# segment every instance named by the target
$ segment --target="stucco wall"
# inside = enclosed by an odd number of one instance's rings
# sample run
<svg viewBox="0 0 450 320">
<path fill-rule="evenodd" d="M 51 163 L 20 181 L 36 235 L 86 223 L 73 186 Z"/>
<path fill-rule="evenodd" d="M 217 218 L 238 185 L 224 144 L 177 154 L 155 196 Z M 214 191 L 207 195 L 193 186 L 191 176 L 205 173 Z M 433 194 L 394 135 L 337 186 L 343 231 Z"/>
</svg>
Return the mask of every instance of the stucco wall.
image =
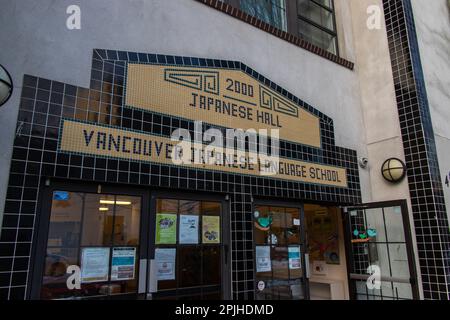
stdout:
<svg viewBox="0 0 450 320">
<path fill-rule="evenodd" d="M 360 105 L 358 78 L 355 72 L 338 65 L 192 0 L 97 0 L 93 1 L 51 0 L 5 0 L 6 4 L 0 12 L 2 49 L 0 53 L 0 60 L 12 74 L 15 85 L 14 97 L 0 110 L 0 187 L 0 211 L 3 209 L 20 95 L 22 78 L 25 73 L 87 87 L 89 83 L 92 49 L 100 48 L 237 60 L 243 62 L 323 112 L 334 119 L 337 145 L 357 150 L 359 155 L 366 156 L 365 136 Z M 82 14 L 82 29 L 70 31 L 66 27 L 66 7 L 75 3 L 80 5 Z M 362 190 L 369 189 L 368 173 L 361 170 Z M 367 201 L 368 195 L 363 192 L 363 200 Z"/>
<path fill-rule="evenodd" d="M 378 6 L 383 13 L 383 0 L 350 0 L 356 57 L 356 65 L 355 70 L 360 78 L 361 106 L 366 134 L 369 164 L 368 171 L 370 175 L 371 189 L 371 202 L 407 199 L 409 210 L 409 221 L 413 220 L 409 189 L 407 179 L 398 184 L 391 184 L 384 179 L 381 174 L 381 166 L 386 159 L 394 157 L 404 160 L 404 151 L 400 128 L 399 118 L 389 49 L 385 21 L 381 18 L 381 29 L 368 29 L 367 24 L 367 8 L 373 5 Z M 417 247 L 414 226 L 411 225 L 412 239 L 415 253 Z M 416 266 L 419 266 L 419 261 L 416 255 Z M 419 276 L 420 283 L 420 271 Z"/>
<path fill-rule="evenodd" d="M 450 174 L 450 127 L 449 123 L 450 115 L 450 2 L 447 0 L 436 0 L 430 1 L 412 0 L 416 28 L 427 91 L 431 114 L 436 140 L 440 170 L 442 178 L 447 209 L 447 213 L 450 220 L 450 187 L 445 186 L 445 176 Z"/>
</svg>

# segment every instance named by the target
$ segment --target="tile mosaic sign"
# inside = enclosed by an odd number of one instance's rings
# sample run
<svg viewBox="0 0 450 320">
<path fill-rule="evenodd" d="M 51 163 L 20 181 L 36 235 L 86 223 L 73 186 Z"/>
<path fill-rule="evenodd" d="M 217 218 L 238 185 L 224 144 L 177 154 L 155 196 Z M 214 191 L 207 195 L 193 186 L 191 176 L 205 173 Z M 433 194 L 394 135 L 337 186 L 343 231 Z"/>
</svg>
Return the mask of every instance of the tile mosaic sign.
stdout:
<svg viewBox="0 0 450 320">
<path fill-rule="evenodd" d="M 215 68 L 191 67 L 179 67 L 159 65 L 129 63 L 127 71 L 126 98 L 126 105 L 156 112 L 204 122 L 229 128 L 250 129 L 279 129 L 281 139 L 316 147 L 321 147 L 320 120 L 317 116 L 307 111 L 297 104 L 282 96 L 267 86 L 241 71 Z"/>
<path fill-rule="evenodd" d="M 177 143 L 169 138 L 138 132 L 93 124 L 66 119 L 62 121 L 61 138 L 59 147 L 60 151 L 88 155 L 92 155 L 157 163 L 173 165 L 173 150 Z M 279 171 L 269 177 L 281 179 L 341 187 L 347 187 L 347 174 L 344 168 L 323 165 L 289 159 L 280 158 Z M 194 163 L 182 164 L 186 167 L 251 175 L 259 175 L 261 171 L 261 163 L 253 164 L 249 159 L 241 163 L 224 161 L 219 163 Z M 195 150 L 202 151 L 203 145 L 193 144 Z M 256 155 L 246 153 L 246 157 L 257 159 Z"/>
</svg>

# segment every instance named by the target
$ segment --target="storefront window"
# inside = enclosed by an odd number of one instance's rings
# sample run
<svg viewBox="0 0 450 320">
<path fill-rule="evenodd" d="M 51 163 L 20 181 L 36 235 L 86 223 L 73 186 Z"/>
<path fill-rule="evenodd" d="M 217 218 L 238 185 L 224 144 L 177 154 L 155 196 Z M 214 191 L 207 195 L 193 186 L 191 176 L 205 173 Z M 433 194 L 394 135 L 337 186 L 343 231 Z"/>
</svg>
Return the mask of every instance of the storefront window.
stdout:
<svg viewBox="0 0 450 320">
<path fill-rule="evenodd" d="M 241 10 L 281 30 L 285 31 L 287 30 L 286 17 L 286 9 L 285 0 L 240 0 Z"/>
<path fill-rule="evenodd" d="M 255 206 L 254 215 L 254 232 L 255 248 L 256 280 L 257 284 L 256 299 L 274 299 L 278 300 L 300 299 L 304 299 L 305 281 L 303 277 L 302 254 L 302 240 L 300 235 L 301 219 L 299 208 L 291 208 L 268 206 Z"/>
<path fill-rule="evenodd" d="M 239 8 L 246 13 L 259 19 L 279 29 L 293 34 L 325 50 L 334 54 L 338 54 L 337 40 L 337 36 L 335 24 L 335 17 L 334 4 L 332 0 L 291 0 L 287 1 L 283 0 L 222 0 L 225 2 Z"/>
<path fill-rule="evenodd" d="M 61 191 L 55 191 L 53 194 L 47 247 L 41 291 L 41 299 L 51 299 L 78 298 L 131 293 L 136 293 L 137 283 L 137 267 L 139 234 L 141 207 L 141 198 L 137 197 L 82 193 Z M 81 289 L 70 290 L 67 285 L 67 270 L 68 266 L 78 266 L 81 270 Z"/>
<path fill-rule="evenodd" d="M 157 199 L 156 201 L 155 250 L 155 258 L 157 265 L 158 292 L 153 299 L 220 299 L 222 294 L 221 288 L 222 274 L 222 268 L 221 257 L 222 253 L 221 202 L 165 199 Z"/>
<path fill-rule="evenodd" d="M 333 2 L 330 0 L 323 0 L 319 1 L 315 0 L 297 0 L 297 7 L 299 20 L 298 23 L 298 32 L 300 37 L 315 45 L 335 54 L 337 53 L 337 44 L 335 28 Z"/>
</svg>

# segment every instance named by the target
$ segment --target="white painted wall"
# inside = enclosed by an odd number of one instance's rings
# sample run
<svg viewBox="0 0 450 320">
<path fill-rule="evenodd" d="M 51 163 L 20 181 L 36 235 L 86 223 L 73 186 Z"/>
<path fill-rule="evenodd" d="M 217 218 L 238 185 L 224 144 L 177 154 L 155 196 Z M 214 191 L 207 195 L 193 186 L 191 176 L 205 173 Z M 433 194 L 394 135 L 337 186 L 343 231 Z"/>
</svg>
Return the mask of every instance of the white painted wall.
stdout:
<svg viewBox="0 0 450 320">
<path fill-rule="evenodd" d="M 22 80 L 25 73 L 85 87 L 89 86 L 92 50 L 97 48 L 239 60 L 253 68 L 334 119 L 337 145 L 356 149 L 360 155 L 367 155 L 363 120 L 360 107 L 359 85 L 357 73 L 329 61 L 211 8 L 191 0 L 38 0 L 2 0 L 0 37 L 2 45 L 0 52 L 0 63 L 4 64 L 12 75 L 15 85 L 14 95 L 8 103 L 0 109 L 0 188 L 0 207 L 2 211 L 5 196 Z M 80 4 L 82 15 L 82 30 L 72 31 L 65 28 L 67 5 Z M 363 170 L 361 176 L 363 190 L 369 189 L 369 175 Z M 364 202 L 370 197 L 363 193 Z"/>
</svg>

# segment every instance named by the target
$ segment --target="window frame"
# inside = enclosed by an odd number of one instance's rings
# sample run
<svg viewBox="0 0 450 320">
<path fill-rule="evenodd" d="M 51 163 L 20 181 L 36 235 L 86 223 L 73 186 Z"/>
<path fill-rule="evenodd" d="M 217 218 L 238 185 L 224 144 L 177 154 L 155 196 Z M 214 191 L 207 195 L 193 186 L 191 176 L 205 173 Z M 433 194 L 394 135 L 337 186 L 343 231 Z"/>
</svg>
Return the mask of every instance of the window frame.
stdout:
<svg viewBox="0 0 450 320">
<path fill-rule="evenodd" d="M 333 30 L 321 25 L 314 21 L 306 17 L 305 17 L 298 13 L 298 0 L 285 0 L 290 3 L 296 8 L 290 8 L 294 13 L 294 14 L 297 18 L 291 26 L 296 29 L 289 30 L 289 20 L 291 16 L 288 17 L 288 32 L 296 35 L 301 38 L 297 30 L 299 25 L 298 21 L 301 20 L 311 25 L 328 34 L 334 38 L 335 45 L 336 49 L 335 55 L 340 56 L 339 51 L 339 43 L 338 39 L 336 19 L 335 8 L 335 0 L 330 0 L 331 4 L 331 8 L 328 7 L 320 3 L 315 0 L 308 0 L 316 5 L 330 13 L 331 13 L 333 21 Z M 322 48 L 328 52 L 330 52 L 326 49 Z M 288 7 L 286 10 L 288 13 Z"/>
<path fill-rule="evenodd" d="M 156 189 L 151 191 L 149 202 L 150 207 L 149 222 L 150 230 L 149 237 L 147 241 L 148 245 L 148 255 L 149 259 L 155 259 L 155 251 L 158 247 L 177 247 L 177 252 L 176 259 L 178 259 L 178 248 L 180 244 L 178 243 L 179 229 L 177 224 L 177 243 L 173 245 L 168 244 L 158 245 L 155 240 L 155 230 L 157 203 L 158 199 L 193 201 L 206 202 L 217 202 L 221 203 L 220 225 L 221 227 L 221 242 L 219 245 L 221 249 L 221 300 L 232 299 L 231 277 L 232 269 L 232 237 L 230 211 L 230 202 L 226 197 L 220 194 L 209 194 L 197 191 L 192 192 L 188 191 Z M 161 295 L 157 300 L 164 297 L 164 295 L 175 289 L 169 289 L 163 290 L 151 294 Z M 185 291 L 196 287 L 178 288 L 178 276 L 177 278 L 177 287 L 174 291 Z M 176 273 L 178 268 L 176 265 Z M 203 286 L 197 287 L 202 288 Z"/>
<path fill-rule="evenodd" d="M 333 37 L 335 42 L 336 52 L 332 52 L 322 48 L 325 51 L 340 57 L 339 46 L 339 40 L 337 32 L 336 16 L 335 11 L 335 1 L 331 0 L 331 8 L 328 7 L 320 3 L 315 0 L 309 0 L 316 5 L 323 9 L 332 14 L 333 22 L 333 30 L 323 26 L 303 16 L 298 13 L 298 4 L 297 0 L 285 0 L 286 12 L 286 22 L 287 28 L 286 32 L 297 37 L 302 38 L 299 34 L 298 30 L 299 26 L 299 20 L 300 20 L 328 34 Z M 224 2 L 240 10 L 240 0 L 224 0 Z M 304 40 L 308 42 L 310 41 Z"/>
<path fill-rule="evenodd" d="M 141 197 L 141 208 L 139 232 L 140 240 L 138 246 L 117 246 L 120 247 L 134 247 L 138 248 L 136 252 L 136 261 L 137 265 L 136 274 L 137 283 L 136 292 L 111 295 L 107 295 L 101 298 L 110 299 L 121 299 L 127 297 L 139 296 L 139 282 L 140 270 L 139 259 L 145 259 L 145 254 L 148 250 L 148 232 L 145 231 L 148 224 L 149 215 L 143 214 L 143 208 L 150 208 L 149 198 L 150 199 L 149 191 L 142 188 L 129 186 L 117 186 L 109 184 L 105 185 L 91 182 L 81 182 L 62 179 L 52 179 L 50 184 L 44 187 L 39 195 L 38 206 L 38 212 L 42 212 L 37 217 L 36 226 L 39 226 L 33 237 L 33 245 L 30 262 L 30 275 L 28 281 L 27 296 L 31 299 L 41 299 L 42 279 L 44 274 L 45 254 L 47 247 L 48 236 L 49 232 L 53 191 L 63 191 L 79 193 L 104 194 L 119 196 Z M 112 244 L 111 246 L 84 246 L 85 247 L 106 247 L 113 248 Z M 79 246 L 80 250 L 78 254 L 81 260 L 81 249 L 83 246 Z M 91 299 L 96 297 L 88 296 L 81 299 Z"/>
</svg>

